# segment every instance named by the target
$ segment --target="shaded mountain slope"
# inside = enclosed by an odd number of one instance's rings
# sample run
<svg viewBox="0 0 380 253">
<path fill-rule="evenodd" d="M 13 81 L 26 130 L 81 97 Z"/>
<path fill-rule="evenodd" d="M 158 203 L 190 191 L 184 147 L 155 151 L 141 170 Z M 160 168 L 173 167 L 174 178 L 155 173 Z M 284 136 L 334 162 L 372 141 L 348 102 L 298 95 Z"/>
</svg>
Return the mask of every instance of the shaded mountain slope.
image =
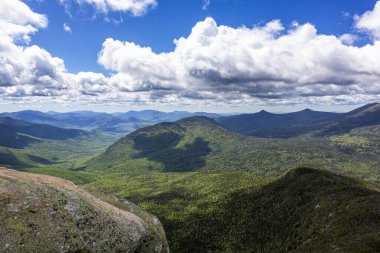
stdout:
<svg viewBox="0 0 380 253">
<path fill-rule="evenodd" d="M 1 251 L 8 252 L 125 252 L 168 252 L 167 243 L 160 224 L 156 218 L 146 219 L 149 215 L 145 213 L 145 216 L 134 214 L 118 208 L 90 194 L 83 189 L 67 181 L 53 177 L 19 172 L 0 168 L 0 220 L 1 224 L 0 231 L 0 239 Z"/>
<path fill-rule="evenodd" d="M 264 111 L 252 114 L 246 114 L 223 117 L 217 120 L 224 127 L 229 130 L 247 135 L 266 137 L 285 137 L 294 135 L 301 131 L 299 128 L 307 127 L 341 116 L 338 113 L 320 112 L 307 109 L 302 111 L 290 113 L 278 114 L 271 113 Z"/>
<path fill-rule="evenodd" d="M 53 161 L 47 157 L 44 157 L 35 153 L 35 152 L 27 150 L 20 150 L 8 148 L 0 147 L 0 166 L 5 166 L 10 167 L 16 169 L 23 169 L 32 167 L 36 167 L 42 164 L 46 164 L 46 165 L 55 163 Z"/>
<path fill-rule="evenodd" d="M 325 123 L 323 128 L 321 128 L 321 134 L 324 135 L 339 134 L 346 133 L 356 128 L 361 127 L 377 125 L 380 125 L 380 106 L 379 102 L 374 104 L 369 104 L 360 108 L 354 110 L 348 113 L 344 114 L 344 116 L 332 121 L 329 121 Z"/>
<path fill-rule="evenodd" d="M 191 117 L 172 123 L 162 123 L 149 127 L 138 130 L 121 139 L 111 146 L 101 155 L 88 163 L 88 167 L 92 170 L 122 167 L 133 167 L 138 170 L 140 169 L 144 170 L 149 169 L 168 171 L 189 171 L 201 169 L 205 164 L 205 156 L 211 152 L 206 136 L 210 136 L 211 132 L 213 136 L 228 134 L 227 131 L 215 124 L 214 120 L 204 117 Z"/>
<path fill-rule="evenodd" d="M 364 182 L 323 170 L 302 167 L 291 171 L 273 181 L 248 173 L 152 173 L 133 176 L 109 175 L 91 184 L 98 188 L 114 193 L 122 197 L 130 199 L 147 210 L 159 216 L 164 225 L 171 248 L 174 252 L 377 252 L 380 248 L 380 194 L 377 188 Z"/>
<path fill-rule="evenodd" d="M 85 131 L 74 129 L 65 129 L 52 126 L 44 124 L 36 124 L 14 119 L 9 117 L 0 118 L 0 146 L 14 148 L 22 148 L 28 145 L 28 144 L 42 141 L 38 139 L 64 140 L 81 136 L 86 135 Z"/>
<path fill-rule="evenodd" d="M 341 136 L 337 139 L 307 137 L 286 139 L 258 138 L 246 137 L 229 131 L 220 126 L 216 121 L 205 117 L 190 117 L 171 123 L 163 123 L 138 130 L 122 138 L 112 145 L 102 154 L 86 163 L 85 170 L 103 173 L 117 172 L 130 173 L 145 171 L 181 172 L 198 171 L 247 171 L 254 172 L 260 175 L 278 175 L 293 167 L 305 164 L 323 165 L 334 170 L 357 176 L 370 178 L 376 180 L 380 178 L 380 174 L 377 168 L 380 163 L 379 151 L 375 149 L 372 141 L 368 143 L 368 148 L 372 151 L 363 153 L 361 147 L 355 147 L 348 149 L 340 144 L 346 137 Z M 354 136 L 349 138 L 354 140 Z M 363 139 L 367 137 L 359 137 Z"/>
<path fill-rule="evenodd" d="M 96 131 L 98 132 L 86 132 L 86 134 L 75 138 L 71 138 L 64 140 L 56 140 L 36 138 L 25 135 L 14 134 L 10 135 L 2 135 L 6 137 L 16 137 L 10 143 L 18 148 L 9 148 L 0 145 L 0 166 L 23 170 L 33 168 L 47 166 L 47 169 L 58 168 L 62 170 L 70 170 L 77 164 L 81 164 L 85 161 L 105 151 L 104 150 L 118 139 L 117 135 Z M 29 140 L 22 145 L 21 141 L 25 140 Z"/>
<path fill-rule="evenodd" d="M 380 248 L 380 193 L 377 189 L 362 182 L 325 171 L 311 169 L 306 167 L 292 170 L 283 177 L 265 186 L 259 190 L 244 189 L 233 193 L 209 213 L 200 217 L 193 217 L 193 221 L 198 223 L 194 227 L 199 231 L 208 231 L 204 234 L 199 236 L 188 242 L 189 247 L 196 245 L 205 238 L 212 242 L 217 242 L 212 247 L 214 251 L 227 252 L 364 252 L 377 252 Z M 204 251 L 204 249 L 194 246 L 194 250 Z"/>
<path fill-rule="evenodd" d="M 368 104 L 353 110 L 347 113 L 346 112 L 346 116 L 363 116 L 367 114 L 368 113 L 378 113 L 378 112 L 380 109 L 380 103 L 370 103 L 372 104 Z"/>
</svg>

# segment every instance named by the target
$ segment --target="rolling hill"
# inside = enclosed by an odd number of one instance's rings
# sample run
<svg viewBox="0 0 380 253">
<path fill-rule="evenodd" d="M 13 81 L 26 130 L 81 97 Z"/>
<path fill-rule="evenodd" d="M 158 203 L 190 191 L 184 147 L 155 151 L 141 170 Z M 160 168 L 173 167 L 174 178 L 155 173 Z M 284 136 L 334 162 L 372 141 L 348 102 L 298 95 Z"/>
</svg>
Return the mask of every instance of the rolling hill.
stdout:
<svg viewBox="0 0 380 253">
<path fill-rule="evenodd" d="M 87 162 L 85 167 L 85 171 L 96 171 L 100 173 L 120 172 L 125 173 L 138 173 L 150 171 L 175 172 L 204 171 L 248 171 L 267 176 L 278 175 L 295 166 L 306 164 L 313 164 L 327 167 L 351 175 L 369 178 L 373 180 L 380 180 L 380 173 L 377 169 L 380 164 L 380 156 L 376 142 L 377 138 L 369 139 L 364 132 L 358 133 L 353 133 L 349 136 L 339 135 L 329 138 L 303 137 L 287 139 L 257 138 L 243 136 L 229 131 L 222 127 L 215 120 L 205 117 L 190 117 L 171 123 L 163 123 L 140 129 L 122 138 L 112 145 L 102 154 Z M 353 140 L 358 137 L 369 147 L 365 153 L 362 146 L 344 146 L 344 140 Z"/>
<path fill-rule="evenodd" d="M 218 122 L 225 128 L 245 135 L 268 138 L 287 138 L 296 137 L 303 134 L 316 134 L 322 136 L 326 136 L 336 134 L 346 133 L 355 128 L 360 127 L 380 124 L 380 104 L 376 103 L 364 106 L 347 113 L 340 113 L 320 112 L 307 109 L 299 112 L 279 114 L 275 114 L 264 111 L 252 114 L 246 114 L 223 117 L 219 118 Z"/>
<path fill-rule="evenodd" d="M 61 128 L 45 124 L 39 124 L 27 122 L 7 117 L 0 117 L 0 165 L 18 169 L 27 169 L 34 168 L 46 165 L 50 167 L 57 166 L 68 169 L 74 166 L 73 164 L 80 163 L 102 152 L 118 138 L 118 135 L 95 131 L 90 132 L 82 130 Z"/>
<path fill-rule="evenodd" d="M 23 169 L 27 168 L 36 167 L 42 164 L 49 165 L 53 164 L 55 162 L 54 161 L 44 156 L 39 155 L 34 152 L 23 150 L 8 148 L 0 147 L 0 165 L 3 166 L 7 166 L 16 169 Z"/>
<path fill-rule="evenodd" d="M 9 117 L 5 117 L 0 119 L 0 146 L 12 148 L 22 148 L 32 143 L 37 142 L 41 142 L 40 138 L 41 139 L 60 140 L 64 140 L 72 138 L 76 138 L 80 136 L 86 135 L 85 131 L 73 129 L 65 129 L 52 126 L 44 124 L 36 124 L 14 119 Z"/>
</svg>

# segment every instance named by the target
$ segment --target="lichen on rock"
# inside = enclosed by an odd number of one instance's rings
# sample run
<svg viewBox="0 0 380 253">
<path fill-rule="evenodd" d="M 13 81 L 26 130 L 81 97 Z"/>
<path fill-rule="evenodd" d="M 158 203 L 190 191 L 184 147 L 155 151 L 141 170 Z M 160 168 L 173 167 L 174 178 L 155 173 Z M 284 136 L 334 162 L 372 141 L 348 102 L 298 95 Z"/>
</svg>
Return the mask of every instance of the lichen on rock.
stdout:
<svg viewBox="0 0 380 253">
<path fill-rule="evenodd" d="M 160 252 L 169 252 L 164 232 L 160 223 L 155 225 L 152 221 L 157 218 L 140 210 L 135 214 L 117 207 L 109 203 L 68 181 L 53 177 L 26 173 L 0 168 L 0 252 L 151 252 L 152 247 Z"/>
</svg>

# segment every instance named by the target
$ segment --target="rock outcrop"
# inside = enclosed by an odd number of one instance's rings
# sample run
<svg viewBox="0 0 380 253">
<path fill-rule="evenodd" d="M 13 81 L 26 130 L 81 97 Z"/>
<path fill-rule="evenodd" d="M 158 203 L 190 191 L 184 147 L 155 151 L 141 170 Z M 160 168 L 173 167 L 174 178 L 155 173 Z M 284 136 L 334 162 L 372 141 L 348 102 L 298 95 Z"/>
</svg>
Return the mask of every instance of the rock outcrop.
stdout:
<svg viewBox="0 0 380 253">
<path fill-rule="evenodd" d="M 125 200 L 116 199 L 102 194 L 97 195 L 91 194 L 83 188 L 65 180 L 49 176 L 26 173 L 0 168 L 0 252 L 150 252 L 169 252 L 164 232 L 158 219 Z M 116 207 L 113 203 L 118 203 L 118 207 Z"/>
</svg>

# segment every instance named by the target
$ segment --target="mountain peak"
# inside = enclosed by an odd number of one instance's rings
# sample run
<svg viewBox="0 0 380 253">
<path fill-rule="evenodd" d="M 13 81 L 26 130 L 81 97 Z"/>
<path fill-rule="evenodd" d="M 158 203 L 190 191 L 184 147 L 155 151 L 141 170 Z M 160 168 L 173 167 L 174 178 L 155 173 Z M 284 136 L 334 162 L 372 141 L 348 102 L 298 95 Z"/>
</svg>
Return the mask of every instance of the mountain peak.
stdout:
<svg viewBox="0 0 380 253">
<path fill-rule="evenodd" d="M 215 125 L 217 124 L 215 120 L 205 116 L 192 116 L 190 117 L 184 118 L 177 121 L 177 123 L 182 124 L 211 124 Z"/>
<path fill-rule="evenodd" d="M 271 113 L 265 110 L 262 110 L 258 112 L 257 111 L 256 115 L 271 115 L 274 113 Z"/>
</svg>

